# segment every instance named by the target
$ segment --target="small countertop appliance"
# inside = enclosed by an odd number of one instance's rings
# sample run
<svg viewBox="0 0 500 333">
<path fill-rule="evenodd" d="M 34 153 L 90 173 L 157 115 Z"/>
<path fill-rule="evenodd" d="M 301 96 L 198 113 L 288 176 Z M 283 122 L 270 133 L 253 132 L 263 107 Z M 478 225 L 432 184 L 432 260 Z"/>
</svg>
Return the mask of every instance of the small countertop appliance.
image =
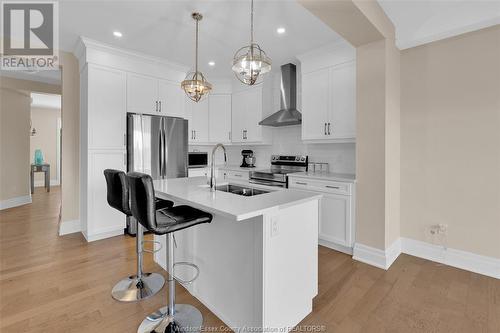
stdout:
<svg viewBox="0 0 500 333">
<path fill-rule="evenodd" d="M 241 152 L 243 157 L 241 167 L 244 167 L 251 168 L 255 167 L 256 158 L 254 156 L 254 152 L 251 150 L 242 150 L 242 152 Z"/>
</svg>

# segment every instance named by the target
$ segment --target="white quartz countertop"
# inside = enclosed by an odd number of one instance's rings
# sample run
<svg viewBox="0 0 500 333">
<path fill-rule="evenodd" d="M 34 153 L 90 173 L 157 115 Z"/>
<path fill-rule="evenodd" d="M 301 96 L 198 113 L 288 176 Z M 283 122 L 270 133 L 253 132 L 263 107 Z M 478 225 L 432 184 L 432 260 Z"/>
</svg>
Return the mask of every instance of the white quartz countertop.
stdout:
<svg viewBox="0 0 500 333">
<path fill-rule="evenodd" d="M 206 182 L 206 177 L 193 177 L 191 178 L 183 178 L 160 180 L 154 181 L 156 196 L 172 200 L 184 204 L 191 205 L 196 208 L 212 213 L 220 214 L 239 221 L 265 214 L 267 212 L 313 200 L 321 199 L 321 195 L 297 190 L 279 190 L 248 197 L 226 192 L 220 191 L 211 192 Z M 221 185 L 224 183 L 220 183 L 216 185 Z"/>
<path fill-rule="evenodd" d="M 352 183 L 356 182 L 356 178 L 354 174 L 333 173 L 331 172 L 299 172 L 291 174 L 288 176 L 290 177 L 304 178 L 311 179 L 324 180 L 335 181 L 348 182 Z"/>
</svg>

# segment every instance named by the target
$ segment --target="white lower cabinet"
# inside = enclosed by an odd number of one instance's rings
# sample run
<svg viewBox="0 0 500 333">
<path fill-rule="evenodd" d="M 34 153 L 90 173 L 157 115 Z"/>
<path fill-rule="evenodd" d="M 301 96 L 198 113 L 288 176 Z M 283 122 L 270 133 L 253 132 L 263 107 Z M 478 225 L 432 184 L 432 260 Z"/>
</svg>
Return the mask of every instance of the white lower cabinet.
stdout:
<svg viewBox="0 0 500 333">
<path fill-rule="evenodd" d="M 304 178 L 300 178 L 291 176 L 289 179 L 289 188 L 314 192 L 323 195 L 320 204 L 319 241 L 320 244 L 336 250 L 351 254 L 354 243 L 355 228 L 354 207 L 354 183 L 349 183 L 324 180 L 311 180 Z"/>
</svg>

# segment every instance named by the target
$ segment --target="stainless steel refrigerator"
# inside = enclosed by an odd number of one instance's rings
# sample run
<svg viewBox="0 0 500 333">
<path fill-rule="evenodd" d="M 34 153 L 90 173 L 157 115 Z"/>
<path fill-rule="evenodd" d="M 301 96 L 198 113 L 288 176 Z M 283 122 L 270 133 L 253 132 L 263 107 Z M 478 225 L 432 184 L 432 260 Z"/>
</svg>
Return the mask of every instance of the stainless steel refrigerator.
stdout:
<svg viewBox="0 0 500 333">
<path fill-rule="evenodd" d="M 176 178 L 187 177 L 188 145 L 188 121 L 181 118 L 162 116 L 137 114 L 127 113 L 127 172 L 134 171 L 146 173 L 152 176 L 153 180 L 172 178 Z M 127 222 L 127 232 L 130 234 L 135 234 L 134 223 Z"/>
</svg>

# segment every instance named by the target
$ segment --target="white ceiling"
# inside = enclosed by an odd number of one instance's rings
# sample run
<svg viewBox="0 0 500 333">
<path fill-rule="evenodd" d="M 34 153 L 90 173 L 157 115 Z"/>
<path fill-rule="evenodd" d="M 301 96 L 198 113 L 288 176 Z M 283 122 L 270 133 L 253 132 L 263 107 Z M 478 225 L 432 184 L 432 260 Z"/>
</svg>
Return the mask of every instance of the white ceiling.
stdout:
<svg viewBox="0 0 500 333">
<path fill-rule="evenodd" d="M 56 109 L 60 110 L 61 108 L 61 95 L 47 94 L 35 93 L 31 93 L 31 106 L 34 107 L 45 108 Z"/>
<path fill-rule="evenodd" d="M 249 43 L 250 36 L 250 0 L 205 0 L 167 1 L 60 1 L 60 42 L 62 50 L 73 51 L 79 35 L 109 44 L 163 58 L 192 68 L 194 64 L 194 49 L 195 23 L 191 17 L 193 11 L 200 11 L 204 17 L 200 24 L 200 66 L 208 78 L 224 78 L 232 76 L 231 67 L 231 60 L 237 49 Z M 340 38 L 336 33 L 295 1 L 291 0 L 270 1 L 255 0 L 255 39 L 273 60 L 273 70 L 278 70 L 280 65 L 295 59 L 295 56 Z M 276 31 L 277 27 L 286 27 L 286 34 L 278 35 Z M 113 36 L 114 29 L 123 32 L 123 37 L 119 39 Z M 216 63 L 214 67 L 207 66 L 210 60 Z"/>
<path fill-rule="evenodd" d="M 470 0 L 466 1 L 460 0 L 378 0 L 383 9 L 396 27 L 396 43 L 399 49 L 404 49 L 487 27 L 500 24 L 500 0 L 491 0 L 487 1 L 477 0 Z"/>
</svg>

